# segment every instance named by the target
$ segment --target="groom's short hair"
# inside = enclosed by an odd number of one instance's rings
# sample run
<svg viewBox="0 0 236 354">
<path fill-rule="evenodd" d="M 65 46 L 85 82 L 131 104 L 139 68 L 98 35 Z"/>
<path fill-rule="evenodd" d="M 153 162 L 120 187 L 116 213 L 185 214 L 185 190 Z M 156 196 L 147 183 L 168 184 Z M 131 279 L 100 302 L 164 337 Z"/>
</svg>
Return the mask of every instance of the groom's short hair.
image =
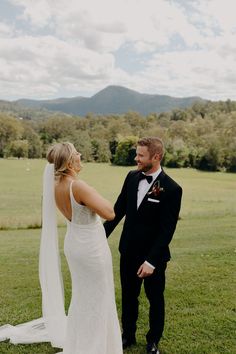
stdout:
<svg viewBox="0 0 236 354">
<path fill-rule="evenodd" d="M 145 137 L 138 140 L 137 145 L 142 146 L 147 146 L 148 150 L 150 154 L 150 157 L 152 157 L 156 154 L 158 154 L 160 155 L 160 159 L 161 161 L 164 155 L 164 146 L 163 142 L 160 138 L 156 137 Z"/>
</svg>

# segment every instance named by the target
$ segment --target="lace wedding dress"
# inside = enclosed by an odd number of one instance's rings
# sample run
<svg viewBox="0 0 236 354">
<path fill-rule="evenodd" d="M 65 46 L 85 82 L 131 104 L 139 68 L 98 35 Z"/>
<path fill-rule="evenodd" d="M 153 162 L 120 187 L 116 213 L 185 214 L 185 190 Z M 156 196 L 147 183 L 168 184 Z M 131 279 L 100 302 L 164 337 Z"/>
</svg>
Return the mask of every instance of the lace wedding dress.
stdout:
<svg viewBox="0 0 236 354">
<path fill-rule="evenodd" d="M 72 210 L 72 220 L 67 222 L 67 231 L 64 246 L 64 250 L 70 270 L 72 283 L 72 296 L 67 318 L 65 314 L 63 284 L 61 276 L 57 234 L 54 192 L 54 184 L 53 165 L 49 164 L 45 169 L 44 177 L 43 224 L 40 251 L 40 280 L 42 291 L 43 317 L 39 319 L 16 326 L 7 325 L 0 327 L 0 341 L 8 339 L 14 344 L 21 343 L 51 342 L 54 347 L 64 348 L 62 354 L 123 354 L 122 347 L 121 334 L 117 314 L 115 300 L 111 253 L 107 241 L 104 228 L 98 215 L 94 213 L 88 208 L 77 203 L 73 196 L 71 183 L 70 194 Z"/>
</svg>

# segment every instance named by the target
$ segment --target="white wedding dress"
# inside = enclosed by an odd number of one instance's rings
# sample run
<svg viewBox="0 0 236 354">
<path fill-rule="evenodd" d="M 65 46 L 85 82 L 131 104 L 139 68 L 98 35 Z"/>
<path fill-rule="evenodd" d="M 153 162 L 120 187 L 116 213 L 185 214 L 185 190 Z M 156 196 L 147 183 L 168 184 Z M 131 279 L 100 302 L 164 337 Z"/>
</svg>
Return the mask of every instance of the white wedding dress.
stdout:
<svg viewBox="0 0 236 354">
<path fill-rule="evenodd" d="M 78 204 L 73 197 L 72 188 L 72 183 L 70 189 L 70 194 L 72 210 L 72 218 L 71 222 L 67 221 L 67 231 L 64 245 L 64 249 L 71 275 L 72 283 L 72 296 L 68 314 L 65 344 L 63 348 L 63 354 L 122 354 L 122 347 L 120 329 L 117 314 L 115 300 L 111 253 L 107 241 L 104 228 L 101 222 L 100 217 L 85 206 Z"/>
<path fill-rule="evenodd" d="M 72 279 L 72 297 L 67 317 L 65 313 L 63 283 L 61 273 L 56 221 L 56 210 L 54 194 L 54 167 L 51 163 L 46 165 L 44 173 L 43 204 L 43 220 L 40 253 L 39 271 L 42 294 L 42 307 L 43 317 L 17 326 L 5 325 L 0 328 L 0 342 L 10 338 L 11 344 L 28 343 L 51 342 L 53 347 L 63 348 L 63 354 L 122 354 L 122 342 L 115 300 L 111 253 L 107 241 L 104 228 L 99 216 L 86 207 L 77 203 L 73 196 L 71 183 L 70 194 L 72 210 L 72 220 L 67 222 L 67 231 L 65 239 L 64 248 Z"/>
</svg>

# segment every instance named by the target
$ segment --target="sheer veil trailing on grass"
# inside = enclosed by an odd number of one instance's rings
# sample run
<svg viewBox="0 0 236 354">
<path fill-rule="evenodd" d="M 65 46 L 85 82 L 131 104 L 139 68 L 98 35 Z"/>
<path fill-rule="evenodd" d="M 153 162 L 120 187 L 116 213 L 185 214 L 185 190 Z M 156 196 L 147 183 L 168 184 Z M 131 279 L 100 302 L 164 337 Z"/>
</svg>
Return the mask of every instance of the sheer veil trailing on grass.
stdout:
<svg viewBox="0 0 236 354">
<path fill-rule="evenodd" d="M 43 317 L 32 321 L 14 326 L 8 324 L 0 327 L 0 342 L 9 339 L 13 344 L 26 343 L 51 342 L 53 347 L 63 348 L 66 325 L 66 316 L 64 306 L 64 293 L 60 262 L 57 231 L 56 212 L 54 193 L 54 164 L 47 164 L 45 168 L 43 180 L 42 234 L 41 235 L 41 240 L 39 262 L 39 274 L 42 293 L 42 313 Z"/>
</svg>

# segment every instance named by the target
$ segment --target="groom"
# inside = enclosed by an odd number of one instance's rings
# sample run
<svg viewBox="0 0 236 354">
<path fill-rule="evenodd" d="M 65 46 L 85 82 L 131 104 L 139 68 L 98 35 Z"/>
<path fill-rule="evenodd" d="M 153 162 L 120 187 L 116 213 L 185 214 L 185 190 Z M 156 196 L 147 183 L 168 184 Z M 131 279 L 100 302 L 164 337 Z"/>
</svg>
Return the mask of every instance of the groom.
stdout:
<svg viewBox="0 0 236 354">
<path fill-rule="evenodd" d="M 165 271 L 167 263 L 170 259 L 169 244 L 175 231 L 180 209 L 182 193 L 182 188 L 163 171 L 161 163 L 164 153 L 164 147 L 161 139 L 154 137 L 140 139 L 137 144 L 136 154 L 137 170 L 130 171 L 125 179 L 123 187 L 114 207 L 116 216 L 114 220 L 104 222 L 107 238 L 125 215 L 123 230 L 120 239 L 119 250 L 121 255 L 120 260 L 120 269 L 122 292 L 122 311 L 123 345 L 124 349 L 136 343 L 135 333 L 138 314 L 138 299 L 143 281 L 146 295 L 150 304 L 149 311 L 149 329 L 146 336 L 147 344 L 147 354 L 158 354 L 158 344 L 164 330 L 164 305 Z"/>
</svg>

